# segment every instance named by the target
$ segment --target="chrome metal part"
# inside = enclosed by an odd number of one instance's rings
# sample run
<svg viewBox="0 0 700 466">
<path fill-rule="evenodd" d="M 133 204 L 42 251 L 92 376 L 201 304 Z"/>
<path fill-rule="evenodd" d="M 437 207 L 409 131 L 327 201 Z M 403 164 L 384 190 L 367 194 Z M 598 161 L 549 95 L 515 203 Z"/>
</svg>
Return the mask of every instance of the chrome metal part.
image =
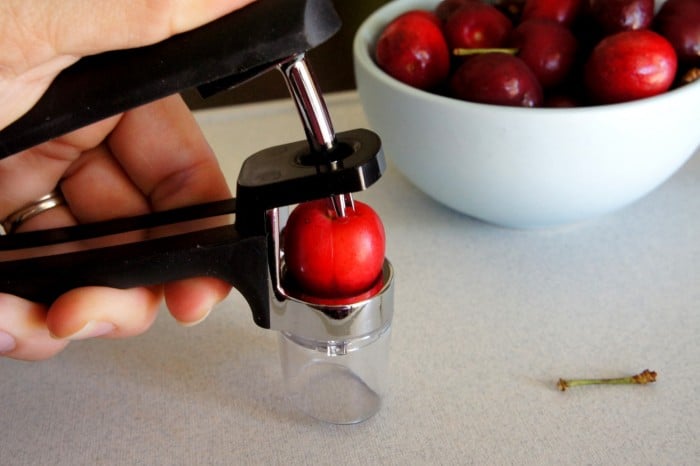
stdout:
<svg viewBox="0 0 700 466">
<path fill-rule="evenodd" d="M 281 232 L 283 226 L 280 221 L 280 216 L 279 207 L 266 212 L 266 216 L 267 228 L 270 233 L 268 248 L 268 258 L 269 262 L 268 266 L 270 271 L 270 278 L 272 286 L 272 292 L 271 296 L 274 296 L 276 300 L 284 300 L 286 295 L 281 284 L 282 278 L 282 263 Z"/>
<path fill-rule="evenodd" d="M 292 96 L 304 127 L 308 141 L 312 150 L 317 153 L 329 153 L 333 151 L 336 143 L 335 133 L 325 101 L 303 53 L 299 54 L 282 63 L 278 67 L 284 77 L 289 91 Z M 331 200 L 336 213 L 340 217 L 346 217 L 346 196 L 350 197 L 350 204 L 354 207 L 351 194 L 345 195 L 332 195 Z"/>
<path fill-rule="evenodd" d="M 354 202 L 354 198 L 349 192 L 348 194 L 342 195 L 331 196 L 331 201 L 334 209 L 336 213 L 339 217 L 346 217 L 346 210 L 348 206 L 354 210 L 355 207 Z"/>
<path fill-rule="evenodd" d="M 364 336 L 383 328 L 391 321 L 393 315 L 394 275 L 393 267 L 389 261 L 385 260 L 383 271 L 384 286 L 376 295 L 352 304 L 324 305 L 307 302 L 289 295 L 282 299 L 276 297 L 275 293 L 271 293 L 270 314 L 270 328 L 310 340 L 325 341 L 340 341 Z"/>
<path fill-rule="evenodd" d="M 335 144 L 335 133 L 326 104 L 311 70 L 306 61 L 304 54 L 300 54 L 283 63 L 278 66 L 284 77 L 288 88 L 293 98 L 306 132 L 312 151 L 320 153 L 333 150 Z"/>
</svg>

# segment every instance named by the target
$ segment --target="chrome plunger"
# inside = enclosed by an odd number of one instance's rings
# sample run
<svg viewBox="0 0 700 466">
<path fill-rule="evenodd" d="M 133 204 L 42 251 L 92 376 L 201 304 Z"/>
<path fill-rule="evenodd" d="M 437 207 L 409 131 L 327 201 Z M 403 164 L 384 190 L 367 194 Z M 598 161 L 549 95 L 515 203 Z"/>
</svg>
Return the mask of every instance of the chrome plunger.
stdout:
<svg viewBox="0 0 700 466">
<path fill-rule="evenodd" d="M 325 101 L 304 55 L 300 54 L 277 66 L 284 76 L 289 91 L 293 98 L 305 131 L 307 139 L 313 152 L 319 154 L 328 154 L 329 158 L 336 146 L 336 136 Z M 347 206 L 354 209 L 354 200 L 351 193 L 330 195 L 332 205 L 338 217 L 345 217 Z M 337 168 L 337 161 L 330 160 L 329 164 L 332 169 Z"/>
</svg>

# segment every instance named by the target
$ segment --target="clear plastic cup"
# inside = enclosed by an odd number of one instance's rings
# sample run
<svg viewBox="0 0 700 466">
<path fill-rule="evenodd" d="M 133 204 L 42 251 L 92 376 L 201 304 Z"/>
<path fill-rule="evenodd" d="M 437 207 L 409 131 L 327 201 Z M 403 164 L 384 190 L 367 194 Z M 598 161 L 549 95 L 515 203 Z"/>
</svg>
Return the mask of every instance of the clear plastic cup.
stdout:
<svg viewBox="0 0 700 466">
<path fill-rule="evenodd" d="M 344 306 L 322 306 L 306 303 L 294 311 L 300 314 L 309 313 L 324 324 L 319 328 L 305 332 L 301 328 L 294 332 L 281 331 L 279 337 L 280 358 L 287 394 L 293 404 L 303 412 L 319 420 L 336 424 L 351 424 L 364 421 L 379 411 L 388 388 L 389 351 L 393 310 L 393 272 L 388 262 L 385 268 L 385 286 L 378 294 L 364 301 Z"/>
</svg>

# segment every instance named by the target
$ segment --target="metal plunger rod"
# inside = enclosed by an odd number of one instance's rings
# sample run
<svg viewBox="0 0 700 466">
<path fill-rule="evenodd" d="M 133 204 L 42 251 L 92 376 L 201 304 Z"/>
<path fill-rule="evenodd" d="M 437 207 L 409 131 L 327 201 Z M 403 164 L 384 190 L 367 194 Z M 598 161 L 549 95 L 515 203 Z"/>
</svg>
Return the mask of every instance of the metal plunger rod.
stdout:
<svg viewBox="0 0 700 466">
<path fill-rule="evenodd" d="M 307 139 L 312 150 L 316 153 L 331 153 L 336 145 L 336 136 L 325 101 L 303 54 L 300 54 L 278 66 L 284 77 L 289 91 L 292 96 L 305 129 Z M 345 217 L 347 201 L 354 209 L 354 201 L 351 194 L 332 195 L 331 197 L 333 207 L 338 216 Z M 331 162 L 332 167 L 336 162 Z"/>
<path fill-rule="evenodd" d="M 312 150 L 319 153 L 330 151 L 334 148 L 336 140 L 335 133 L 325 102 L 303 54 L 294 57 L 280 65 L 280 69 L 284 75 L 287 86 L 298 110 Z"/>
</svg>

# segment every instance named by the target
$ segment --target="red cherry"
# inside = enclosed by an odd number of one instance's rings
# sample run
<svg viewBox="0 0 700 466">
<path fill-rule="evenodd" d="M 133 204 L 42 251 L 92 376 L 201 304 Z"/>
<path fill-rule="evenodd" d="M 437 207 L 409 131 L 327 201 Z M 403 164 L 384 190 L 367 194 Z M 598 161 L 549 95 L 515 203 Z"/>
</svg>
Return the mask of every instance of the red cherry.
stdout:
<svg viewBox="0 0 700 466">
<path fill-rule="evenodd" d="M 577 98 L 572 95 L 564 94 L 555 94 L 546 96 L 543 105 L 544 107 L 553 108 L 573 108 L 581 106 L 581 102 Z"/>
<path fill-rule="evenodd" d="M 457 10 L 463 6 L 467 3 L 474 2 L 478 2 L 481 0 L 442 0 L 435 9 L 435 13 L 438 18 L 444 22 Z"/>
<path fill-rule="evenodd" d="M 650 26 L 654 15 L 654 0 L 588 0 L 588 13 L 593 20 L 598 24 L 605 33 L 609 34 L 625 30 L 630 30 L 643 29 Z"/>
<path fill-rule="evenodd" d="M 444 30 L 447 41 L 452 50 L 459 48 L 490 48 L 501 47 L 504 43 L 512 29 L 512 23 L 506 16 L 493 6 L 478 2 L 468 2 L 453 13 L 445 23 Z"/>
<path fill-rule="evenodd" d="M 325 199 L 301 204 L 294 209 L 290 215 L 284 230 L 284 248 L 287 271 L 299 286 L 301 293 L 326 298 L 343 298 L 357 296 L 373 288 L 380 275 L 384 261 L 385 247 L 385 232 L 380 219 L 371 207 L 356 200 L 354 209 L 347 209 L 345 217 L 338 217 L 329 202 Z"/>
<path fill-rule="evenodd" d="M 436 87 L 447 78 L 450 68 L 450 53 L 440 27 L 439 19 L 432 13 L 421 10 L 414 10 L 403 14 L 395 19 L 382 31 L 376 45 L 376 60 L 378 65 L 391 76 L 408 85 L 425 90 Z"/>
<path fill-rule="evenodd" d="M 618 103 L 657 95 L 669 89 L 673 82 L 677 66 L 676 54 L 670 43 L 662 36 L 649 30 L 634 30 L 620 32 L 604 38 L 594 49 L 585 66 L 584 80 L 588 92 L 596 103 Z"/>
<path fill-rule="evenodd" d="M 463 100 L 491 104 L 511 106 L 534 107 L 541 106 L 543 99 L 542 88 L 534 74 L 520 58 L 504 53 L 486 53 L 468 57 L 451 78 L 450 86 L 453 96 Z"/>
<path fill-rule="evenodd" d="M 298 290 L 290 290 L 293 296 L 310 303 L 333 306 L 334 305 L 346 305 L 358 303 L 362 301 L 367 300 L 377 295 L 383 288 L 385 283 L 385 282 L 381 276 L 370 289 L 353 296 L 334 297 L 322 296 L 318 296 L 302 292 L 298 292 Z"/>
<path fill-rule="evenodd" d="M 513 30 L 509 43 L 515 48 L 519 50 L 518 55 L 531 69 L 544 88 L 549 88 L 559 84 L 568 76 L 576 60 L 577 40 L 571 31 L 561 23 L 550 20 L 540 19 L 530 19 L 522 22 Z"/>
<path fill-rule="evenodd" d="M 691 66 L 700 66 L 700 0 L 669 0 L 661 6 L 656 18 L 655 29 L 670 41 L 676 50 L 679 60 Z"/>
<path fill-rule="evenodd" d="M 515 24 L 519 22 L 521 17 L 524 4 L 524 0 L 495 0 L 492 4 L 502 12 Z"/>
<path fill-rule="evenodd" d="M 522 15 L 522 21 L 530 19 L 547 19 L 559 22 L 566 25 L 571 25 L 578 15 L 583 4 L 583 0 L 525 0 Z"/>
</svg>

